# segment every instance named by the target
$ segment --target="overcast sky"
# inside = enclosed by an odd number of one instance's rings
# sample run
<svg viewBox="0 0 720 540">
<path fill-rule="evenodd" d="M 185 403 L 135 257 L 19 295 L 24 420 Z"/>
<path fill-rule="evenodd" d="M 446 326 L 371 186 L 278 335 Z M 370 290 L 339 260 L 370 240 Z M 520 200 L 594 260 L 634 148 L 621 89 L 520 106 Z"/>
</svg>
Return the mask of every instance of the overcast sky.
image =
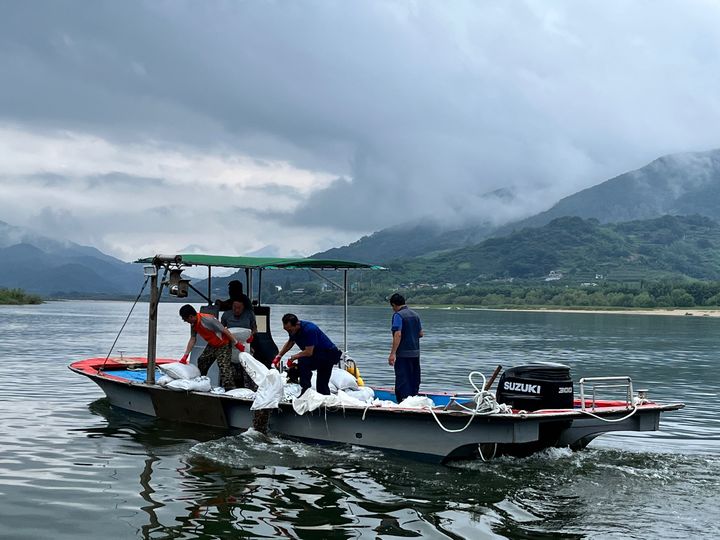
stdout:
<svg viewBox="0 0 720 540">
<path fill-rule="evenodd" d="M 720 3 L 713 0 L 421 1 L 196 1 L 0 0 L 0 220 L 45 234 L 94 246 L 125 261 L 155 253 L 192 250 L 228 254 L 306 255 L 353 241 L 380 228 L 428 216 L 453 225 L 473 220 L 507 221 L 543 211 L 561 198 L 644 164 L 663 154 L 720 148 Z M 483 196 L 503 187 L 515 197 Z"/>
</svg>

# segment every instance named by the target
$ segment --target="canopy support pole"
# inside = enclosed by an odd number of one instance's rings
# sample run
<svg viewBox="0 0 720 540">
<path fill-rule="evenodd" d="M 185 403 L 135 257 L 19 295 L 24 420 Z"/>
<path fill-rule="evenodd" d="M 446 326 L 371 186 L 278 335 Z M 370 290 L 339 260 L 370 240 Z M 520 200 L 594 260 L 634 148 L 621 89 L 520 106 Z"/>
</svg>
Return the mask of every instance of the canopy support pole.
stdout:
<svg viewBox="0 0 720 540">
<path fill-rule="evenodd" d="M 343 347 L 343 351 L 346 359 L 347 357 L 347 337 L 348 315 L 348 271 L 346 268 L 343 273 L 344 306 L 343 336 L 344 343 Z"/>
<path fill-rule="evenodd" d="M 261 302 L 262 282 L 262 268 L 258 268 L 258 287 L 257 304 L 261 306 Z"/>
<path fill-rule="evenodd" d="M 159 300 L 158 281 L 159 266 L 155 265 L 156 271 L 151 277 L 148 328 L 147 372 L 146 377 L 146 384 L 155 385 L 155 380 L 156 351 L 157 335 L 157 321 Z"/>
<path fill-rule="evenodd" d="M 207 297 L 208 305 L 212 305 L 212 277 L 211 266 L 208 266 L 207 291 Z"/>
</svg>

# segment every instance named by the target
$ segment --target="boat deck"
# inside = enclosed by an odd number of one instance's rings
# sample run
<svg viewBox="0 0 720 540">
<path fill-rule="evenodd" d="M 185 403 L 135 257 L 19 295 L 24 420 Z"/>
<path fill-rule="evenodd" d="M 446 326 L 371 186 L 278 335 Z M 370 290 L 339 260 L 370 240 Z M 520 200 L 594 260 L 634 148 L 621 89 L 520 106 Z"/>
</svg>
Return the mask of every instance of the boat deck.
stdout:
<svg viewBox="0 0 720 540">
<path fill-rule="evenodd" d="M 135 384 L 144 384 L 147 376 L 146 361 L 144 357 L 126 357 L 122 358 L 92 358 L 73 363 L 71 367 L 86 374 L 98 375 L 114 380 Z M 428 391 L 419 393 L 419 395 L 430 398 L 437 408 L 444 408 L 454 402 L 471 408 L 473 394 L 466 392 Z M 621 410 L 629 408 L 627 402 L 623 400 L 597 400 L 593 403 L 591 399 L 586 399 L 585 405 L 587 409 L 601 409 L 607 411 L 614 409 Z M 377 399 L 397 403 L 393 389 L 385 387 L 371 387 Z M 546 409 L 538 411 L 533 411 L 529 414 L 549 414 L 566 413 L 583 408 L 579 399 L 574 399 L 574 409 Z M 175 359 L 158 359 L 156 364 L 160 364 L 175 362 Z M 156 369 L 155 380 L 159 379 L 163 374 L 161 370 Z M 522 414 L 526 411 L 512 410 L 516 414 Z"/>
</svg>

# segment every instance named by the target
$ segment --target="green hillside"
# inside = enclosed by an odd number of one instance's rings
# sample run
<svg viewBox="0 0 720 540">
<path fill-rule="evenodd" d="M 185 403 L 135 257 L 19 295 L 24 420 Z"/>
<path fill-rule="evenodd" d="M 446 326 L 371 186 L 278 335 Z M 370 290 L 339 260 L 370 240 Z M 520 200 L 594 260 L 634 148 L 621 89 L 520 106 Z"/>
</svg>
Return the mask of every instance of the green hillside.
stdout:
<svg viewBox="0 0 720 540">
<path fill-rule="evenodd" d="M 458 249 L 433 258 L 394 261 L 390 266 L 401 281 L 434 283 L 449 282 L 460 284 L 475 283 L 500 279 L 542 280 L 551 275 L 562 276 L 563 282 L 657 280 L 670 277 L 712 280 L 720 279 L 720 225 L 711 219 L 700 216 L 666 216 L 655 219 L 603 225 L 594 219 L 585 220 L 577 217 L 558 218 L 543 227 L 522 229 L 502 238 L 492 238 L 474 246 Z"/>
</svg>

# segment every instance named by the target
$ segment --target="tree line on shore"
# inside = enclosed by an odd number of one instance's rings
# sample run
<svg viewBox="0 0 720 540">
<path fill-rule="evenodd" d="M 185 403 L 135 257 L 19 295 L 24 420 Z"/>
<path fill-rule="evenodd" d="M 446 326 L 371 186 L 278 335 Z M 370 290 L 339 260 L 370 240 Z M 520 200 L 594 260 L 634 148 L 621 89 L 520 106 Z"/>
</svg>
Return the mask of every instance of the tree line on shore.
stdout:
<svg viewBox="0 0 720 540">
<path fill-rule="evenodd" d="M 693 281 L 685 282 L 661 281 L 660 282 L 625 285 L 621 284 L 610 284 L 591 286 L 492 284 L 473 286 L 459 286 L 452 289 L 438 288 L 398 289 L 412 304 L 500 307 L 526 307 L 543 306 L 593 308 L 638 308 L 709 307 L 720 306 L 720 282 L 705 282 Z M 303 292 L 277 291 L 263 297 L 264 303 L 307 304 L 342 304 L 343 294 L 336 291 L 322 291 L 316 286 L 302 287 Z M 384 304 L 394 290 L 378 287 L 360 290 L 349 295 L 349 302 L 353 305 L 371 305 Z"/>
<path fill-rule="evenodd" d="M 471 286 L 458 286 L 452 289 L 440 288 L 390 289 L 385 286 L 365 286 L 349 294 L 348 300 L 351 305 L 385 305 L 391 293 L 399 291 L 413 304 L 494 307 L 634 308 L 669 308 L 714 307 L 720 306 L 720 281 L 714 282 L 689 281 L 681 282 L 668 280 L 650 283 L 628 284 L 605 284 L 593 286 L 567 285 L 529 285 L 502 283 Z M 263 304 L 339 305 L 343 304 L 343 294 L 335 290 L 323 290 L 315 283 L 309 283 L 297 290 L 269 291 L 263 294 Z M 27 293 L 19 289 L 0 289 L 0 304 L 39 304 L 43 302 L 40 296 Z"/>
<path fill-rule="evenodd" d="M 20 289 L 14 289 L 0 288 L 0 304 L 18 305 L 29 304 L 41 304 L 43 301 L 41 297 L 37 295 L 27 293 Z"/>
</svg>

